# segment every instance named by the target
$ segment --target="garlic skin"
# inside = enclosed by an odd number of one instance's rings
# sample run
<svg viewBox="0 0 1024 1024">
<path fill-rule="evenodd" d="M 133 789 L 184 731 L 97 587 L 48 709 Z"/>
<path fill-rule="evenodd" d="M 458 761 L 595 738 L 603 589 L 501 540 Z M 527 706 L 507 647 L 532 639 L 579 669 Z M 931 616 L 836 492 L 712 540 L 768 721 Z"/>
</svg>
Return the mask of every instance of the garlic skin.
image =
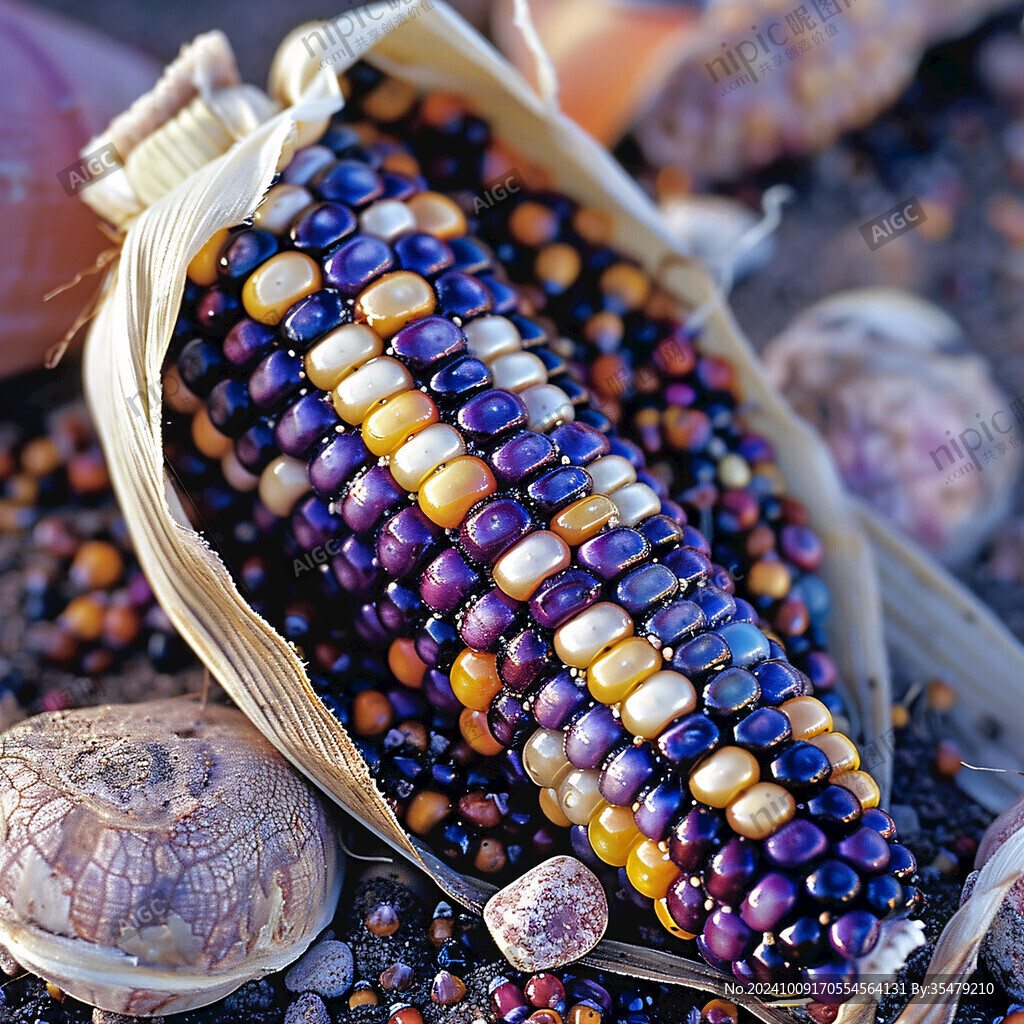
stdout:
<svg viewBox="0 0 1024 1024">
<path fill-rule="evenodd" d="M 137 1016 L 182 1012 L 219 1000 L 244 983 L 293 962 L 334 916 L 343 873 L 336 835 L 320 797 L 237 710 L 181 699 L 126 706 L 109 706 L 35 716 L 0 736 L 0 941 L 15 961 L 78 999 L 109 1011 Z"/>
</svg>

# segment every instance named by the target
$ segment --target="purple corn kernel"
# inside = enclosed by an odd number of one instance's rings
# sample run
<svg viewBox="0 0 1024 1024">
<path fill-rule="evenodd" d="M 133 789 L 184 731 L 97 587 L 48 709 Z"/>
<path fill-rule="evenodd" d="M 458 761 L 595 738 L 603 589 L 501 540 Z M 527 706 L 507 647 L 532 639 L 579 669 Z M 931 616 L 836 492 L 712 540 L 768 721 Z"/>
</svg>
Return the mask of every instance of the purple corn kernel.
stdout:
<svg viewBox="0 0 1024 1024">
<path fill-rule="evenodd" d="M 599 782 L 599 789 L 603 797 L 613 805 L 630 807 L 655 772 L 655 759 L 649 744 L 638 745 L 630 744 L 611 756 L 604 765 Z"/>
<path fill-rule="evenodd" d="M 453 356 L 466 350 L 466 338 L 461 329 L 451 321 L 443 317 L 431 316 L 415 322 L 396 333 L 391 340 L 391 346 L 396 356 L 405 361 L 414 372 L 424 369 L 443 359 Z"/>
<path fill-rule="evenodd" d="M 612 748 L 626 738 L 624 730 L 607 705 L 597 704 L 577 718 L 566 733 L 565 750 L 567 759 L 577 768 L 592 769 L 598 768 Z"/>
<path fill-rule="evenodd" d="M 501 444 L 490 453 L 487 460 L 498 481 L 503 484 L 516 484 L 540 470 L 554 464 L 556 459 L 556 450 L 554 444 L 547 436 L 529 431 L 523 431 Z"/>
<path fill-rule="evenodd" d="M 463 552 L 468 558 L 485 563 L 492 563 L 532 529 L 534 524 L 528 512 L 520 503 L 508 498 L 500 498 L 489 502 L 467 516 L 459 529 L 459 544 Z"/>
<path fill-rule="evenodd" d="M 575 553 L 580 566 L 591 571 L 602 580 L 607 581 L 642 565 L 650 556 L 650 545 L 639 531 L 628 527 L 617 527 L 601 533 L 580 545 Z"/>
<path fill-rule="evenodd" d="M 275 437 L 282 452 L 299 459 L 306 458 L 315 444 L 329 435 L 339 423 L 339 418 L 329 395 L 319 392 L 303 396 L 282 414 L 275 427 Z"/>
<path fill-rule="evenodd" d="M 497 659 L 497 670 L 502 682 L 511 690 L 519 694 L 524 694 L 531 690 L 539 680 L 550 673 L 557 665 L 553 649 L 547 640 L 537 629 L 526 629 L 511 638 Z"/>
<path fill-rule="evenodd" d="M 529 602 L 530 613 L 539 626 L 555 629 L 596 602 L 601 596 L 601 583 L 592 575 L 579 569 L 568 568 L 543 581 Z"/>
<path fill-rule="evenodd" d="M 763 849 L 766 857 L 775 866 L 788 870 L 797 868 L 824 855 L 828 848 L 828 842 L 826 836 L 816 825 L 805 819 L 798 818 L 791 821 L 763 842 Z"/>
<path fill-rule="evenodd" d="M 756 854 L 751 844 L 737 837 L 733 837 L 714 853 L 707 863 L 704 872 L 704 884 L 709 894 L 720 902 L 734 906 L 749 888 L 758 866 Z"/>
<path fill-rule="evenodd" d="M 522 400 L 514 393 L 495 389 L 468 400 L 457 413 L 456 424 L 468 439 L 483 444 L 494 441 L 511 431 L 525 426 L 527 421 L 527 410 Z"/>
<path fill-rule="evenodd" d="M 308 467 L 310 480 L 317 494 L 329 500 L 336 498 L 359 469 L 367 463 L 370 457 L 360 434 L 355 432 L 341 433 L 336 432 L 310 456 Z"/>
<path fill-rule="evenodd" d="M 797 903 L 798 893 L 796 883 L 787 876 L 776 872 L 770 872 L 762 877 L 749 889 L 740 909 L 741 916 L 747 925 L 755 931 L 763 932 L 773 930 L 790 913 Z"/>
<path fill-rule="evenodd" d="M 533 712 L 539 725 L 546 729 L 560 730 L 589 699 L 586 689 L 580 686 L 568 670 L 562 670 L 541 685 L 533 702 Z"/>
<path fill-rule="evenodd" d="M 460 627 L 460 635 L 467 646 L 480 651 L 491 651 L 496 647 L 499 640 L 513 626 L 520 607 L 519 602 L 505 594 L 497 587 L 493 587 L 469 604 L 463 616 Z"/>
<path fill-rule="evenodd" d="M 341 511 L 347 525 L 356 533 L 363 533 L 372 530 L 386 513 L 406 497 L 406 492 L 396 483 L 389 470 L 385 466 L 374 465 L 355 480 L 341 505 Z"/>
<path fill-rule="evenodd" d="M 480 581 L 480 576 L 467 563 L 459 551 L 454 548 L 446 548 L 427 566 L 420 584 L 420 590 L 423 601 L 438 614 L 447 614 L 454 610 Z"/>
</svg>

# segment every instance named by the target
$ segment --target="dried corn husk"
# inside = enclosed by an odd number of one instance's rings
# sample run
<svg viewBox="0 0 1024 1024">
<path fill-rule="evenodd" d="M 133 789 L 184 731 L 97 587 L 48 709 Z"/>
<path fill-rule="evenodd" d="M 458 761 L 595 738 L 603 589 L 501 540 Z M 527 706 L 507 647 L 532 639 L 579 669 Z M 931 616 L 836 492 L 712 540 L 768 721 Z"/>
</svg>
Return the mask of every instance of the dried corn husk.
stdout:
<svg viewBox="0 0 1024 1024">
<path fill-rule="evenodd" d="M 397 850 L 426 869 L 450 896 L 479 911 L 494 887 L 457 874 L 402 831 L 345 731 L 317 700 L 294 648 L 246 605 L 220 559 L 191 528 L 164 474 L 158 403 L 160 369 L 173 326 L 188 261 L 212 232 L 249 216 L 304 129 L 341 105 L 336 82 L 300 44 L 310 25 L 298 29 L 282 44 L 271 75 L 271 96 L 286 107 L 280 113 L 241 88 L 225 63 L 228 51 L 220 34 L 205 35 L 183 53 L 149 101 L 117 128 L 128 149 L 128 173 L 104 179 L 85 198 L 124 233 L 124 247 L 86 345 L 86 388 L 118 493 L 144 569 L 169 616 L 243 711 L 299 768 Z M 824 573 L 834 592 L 833 651 L 870 740 L 888 725 L 889 695 L 878 588 L 869 548 L 821 442 L 764 383 L 755 358 L 716 289 L 701 269 L 675 251 L 657 212 L 602 149 L 533 93 L 499 56 L 443 5 L 436 3 L 384 37 L 366 56 L 370 61 L 423 87 L 461 92 L 527 159 L 550 169 L 555 186 L 610 213 L 616 225 L 614 242 L 659 277 L 664 287 L 705 319 L 705 347 L 732 359 L 747 392 L 751 424 L 773 441 L 792 492 L 805 501 L 828 549 Z M 722 993 L 721 974 L 675 956 L 605 940 L 587 959 L 593 966 Z M 190 157 L 153 189 L 145 160 L 160 161 L 173 144 Z M 765 1021 L 782 1021 L 785 1012 L 757 1002 L 753 1009 Z M 889 764 L 873 767 L 886 789 Z M 131 396 L 137 396 L 144 415 L 132 415 Z M 141 148 L 132 144 L 155 127 Z M 241 140 L 228 150 L 224 138 Z M 383 4 L 369 9 L 385 17 Z"/>
</svg>

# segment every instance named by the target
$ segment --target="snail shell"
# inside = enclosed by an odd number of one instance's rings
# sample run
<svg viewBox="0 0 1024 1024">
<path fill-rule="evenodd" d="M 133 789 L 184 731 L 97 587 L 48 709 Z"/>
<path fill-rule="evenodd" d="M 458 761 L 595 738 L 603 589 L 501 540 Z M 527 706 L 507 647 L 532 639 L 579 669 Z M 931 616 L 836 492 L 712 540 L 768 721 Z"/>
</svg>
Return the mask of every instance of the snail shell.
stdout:
<svg viewBox="0 0 1024 1024">
<path fill-rule="evenodd" d="M 169 700 L 137 705 L 100 707 L 35 716 L 0 736 L 0 940 L 17 962 L 84 1002 L 115 1012 L 140 1016 L 185 1011 L 220 999 L 244 983 L 296 960 L 332 918 L 339 895 L 342 873 L 335 831 L 318 795 L 239 712 L 219 705 L 202 709 L 195 700 Z"/>
</svg>

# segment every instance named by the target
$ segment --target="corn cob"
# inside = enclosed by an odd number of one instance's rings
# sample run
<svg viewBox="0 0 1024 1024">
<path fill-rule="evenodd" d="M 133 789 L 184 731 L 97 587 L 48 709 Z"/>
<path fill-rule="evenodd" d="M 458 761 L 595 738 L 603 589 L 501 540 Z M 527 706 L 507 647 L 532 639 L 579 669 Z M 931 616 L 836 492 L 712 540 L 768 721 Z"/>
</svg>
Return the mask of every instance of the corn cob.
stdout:
<svg viewBox="0 0 1024 1024">
<path fill-rule="evenodd" d="M 771 629 L 784 638 L 791 660 L 810 676 L 818 693 L 834 713 L 842 710 L 838 694 L 832 692 L 837 670 L 825 650 L 824 628 L 831 608 L 827 589 L 815 572 L 824 553 L 800 503 L 782 492 L 783 482 L 767 440 L 744 431 L 735 414 L 740 401 L 733 369 L 724 359 L 699 353 L 693 333 L 682 325 L 639 265 L 609 247 L 610 220 L 597 210 L 582 208 L 566 196 L 549 191 L 533 192 L 521 186 L 509 200 L 480 208 L 478 231 L 487 238 L 512 281 L 527 298 L 533 314 L 549 319 L 562 347 L 560 353 L 589 385 L 599 407 L 614 421 L 622 437 L 642 447 L 649 464 L 708 541 L 714 561 L 727 569 L 736 582 L 736 592 L 752 603 Z M 464 126 L 469 115 L 460 99 L 447 97 L 421 106 L 401 123 L 403 135 L 419 158 L 427 163 L 445 134 Z M 465 166 L 507 166 L 510 157 L 476 129 L 473 159 L 439 164 L 433 186 L 440 189 L 467 189 Z M 480 207 L 467 194 L 464 209 Z"/>
<path fill-rule="evenodd" d="M 624 869 L 671 933 L 693 939 L 708 962 L 745 978 L 774 977 L 802 967 L 810 978 L 856 977 L 855 959 L 875 944 L 880 916 L 915 909 L 920 896 L 904 883 L 914 870 L 849 739 L 831 731 L 831 716 L 779 643 L 756 628 L 757 610 L 731 595 L 728 575 L 712 566 L 706 542 L 647 469 L 640 449 L 621 440 L 548 345 L 545 329 L 517 312 L 517 296 L 483 245 L 465 237 L 467 221 L 456 203 L 429 189 L 401 146 L 338 121 L 319 144 L 298 154 L 248 229 L 213 238 L 190 265 L 189 276 L 205 290 L 195 299 L 193 319 L 205 334 L 181 348 L 179 408 L 203 398 L 191 431 L 198 449 L 221 461 L 229 484 L 255 491 L 303 547 L 341 540 L 331 569 L 357 606 L 355 626 L 365 639 L 385 643 L 394 675 L 438 706 L 457 711 L 465 742 L 485 757 L 515 746 L 552 822 L 569 828 L 581 854 Z"/>
</svg>

